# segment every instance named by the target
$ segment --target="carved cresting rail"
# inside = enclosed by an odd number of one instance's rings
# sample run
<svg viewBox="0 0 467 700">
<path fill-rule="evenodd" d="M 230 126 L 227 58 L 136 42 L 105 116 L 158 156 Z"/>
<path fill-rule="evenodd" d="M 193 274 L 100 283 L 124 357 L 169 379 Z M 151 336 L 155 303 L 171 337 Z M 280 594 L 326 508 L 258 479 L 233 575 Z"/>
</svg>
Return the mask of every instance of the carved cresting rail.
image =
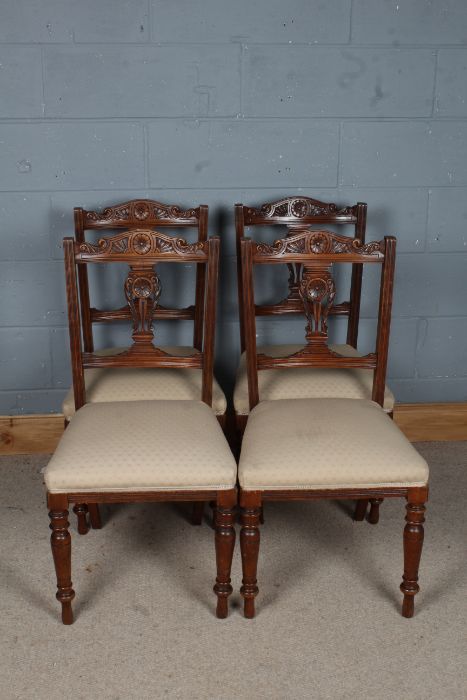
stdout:
<svg viewBox="0 0 467 700">
<path fill-rule="evenodd" d="M 350 263 L 367 262 L 382 263 L 384 259 L 384 242 L 373 242 L 364 244 L 357 239 L 343 236 L 324 230 L 315 230 L 305 227 L 290 227 L 287 237 L 277 240 L 271 245 L 263 243 L 253 243 L 253 264 L 265 264 L 275 262 L 283 262 L 297 270 L 297 300 L 307 319 L 306 334 L 306 344 L 303 349 L 287 357 L 275 358 L 262 354 L 258 354 L 258 369 L 278 368 L 295 364 L 299 366 L 313 354 L 315 366 L 327 366 L 335 358 L 342 359 L 340 365 L 344 367 L 356 366 L 370 368 L 376 367 L 376 357 L 374 353 L 361 357 L 344 358 L 331 350 L 328 345 L 328 317 L 332 310 L 336 292 L 336 287 L 331 268 L 332 263 L 340 261 Z"/>
<path fill-rule="evenodd" d="M 82 210 L 84 220 L 83 224 L 86 229 L 121 226 L 132 227 L 142 225 L 146 226 L 188 224 L 197 225 L 200 214 L 200 208 L 193 208 L 184 210 L 175 205 L 168 205 L 152 200 L 139 199 L 126 202 L 119 205 L 105 208 L 102 212 Z"/>
<path fill-rule="evenodd" d="M 133 324 L 133 345 L 126 351 L 118 355 L 124 367 L 134 353 L 155 355 L 165 358 L 167 366 L 174 366 L 182 362 L 182 358 L 174 358 L 155 346 L 153 342 L 154 337 L 153 320 L 162 290 L 160 279 L 156 271 L 156 264 L 165 261 L 184 263 L 189 262 L 207 263 L 208 259 L 208 241 L 189 243 L 184 239 L 175 237 L 150 229 L 141 228 L 122 232 L 110 237 L 100 238 L 96 245 L 88 242 L 74 243 L 75 262 L 79 264 L 119 262 L 128 264 L 130 268 L 124 283 L 124 293 Z M 87 367 L 97 366 L 101 367 L 115 365 L 115 356 L 109 357 L 97 356 L 92 353 L 84 353 L 84 360 Z M 184 366 L 201 367 L 201 354 L 196 354 L 183 357 Z"/>
<path fill-rule="evenodd" d="M 356 219 L 357 206 L 352 206 L 340 208 L 335 203 L 327 203 L 306 197 L 295 197 L 264 204 L 260 208 L 248 207 L 245 208 L 245 217 L 247 223 L 251 220 L 282 218 L 290 219 L 311 217 L 315 218 L 321 216 L 326 217 L 333 216 L 337 219 L 341 218 L 346 222 L 351 223 L 355 223 Z"/>
</svg>

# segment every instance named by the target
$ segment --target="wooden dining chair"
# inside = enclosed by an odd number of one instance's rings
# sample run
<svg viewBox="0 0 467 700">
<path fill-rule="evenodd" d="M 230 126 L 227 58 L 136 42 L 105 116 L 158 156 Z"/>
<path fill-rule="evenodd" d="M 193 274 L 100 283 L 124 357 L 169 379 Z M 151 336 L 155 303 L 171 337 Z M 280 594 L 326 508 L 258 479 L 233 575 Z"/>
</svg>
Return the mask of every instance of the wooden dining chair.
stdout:
<svg viewBox="0 0 467 700">
<path fill-rule="evenodd" d="M 230 571 L 235 538 L 233 509 L 236 503 L 236 464 L 222 430 L 212 410 L 214 340 L 219 248 L 219 238 L 191 243 L 151 229 L 140 228 L 101 238 L 97 244 L 64 238 L 64 246 L 68 310 L 75 406 L 75 413 L 45 471 L 45 480 L 52 533 L 51 542 L 57 577 L 57 597 L 62 606 L 62 620 L 66 625 L 73 622 L 71 602 L 75 595 L 71 584 L 71 542 L 68 519 L 68 505 L 73 502 L 77 514 L 86 514 L 88 504 L 167 501 L 216 501 L 216 533 L 217 577 L 214 589 L 218 597 L 217 617 L 227 616 L 227 599 L 231 592 Z M 129 266 L 122 290 L 133 325 L 132 342 L 127 349 L 104 355 L 83 348 L 84 329 L 81 322 L 78 287 L 79 270 L 90 264 L 101 270 L 104 264 L 124 263 Z M 206 267 L 203 319 L 202 345 L 189 355 L 169 352 L 155 345 L 153 325 L 162 290 L 156 266 L 161 263 L 177 264 L 181 271 L 190 263 Z M 124 371 L 129 367 L 150 368 L 157 372 L 167 368 L 182 372 L 192 368 L 201 371 L 202 379 L 198 400 L 162 399 L 87 403 L 85 371 L 96 368 Z"/>
<path fill-rule="evenodd" d="M 243 593 L 245 617 L 253 617 L 258 589 L 256 577 L 260 535 L 259 526 L 262 503 L 269 500 L 346 499 L 363 500 L 402 497 L 407 500 L 406 526 L 404 532 L 404 573 L 401 588 L 404 595 L 402 614 L 410 618 L 414 611 L 414 597 L 418 590 L 418 570 L 422 547 L 425 505 L 428 495 L 428 466 L 383 409 L 395 259 L 396 240 L 390 236 L 379 242 L 366 243 L 325 230 L 319 231 L 304 227 L 295 229 L 272 245 L 261 244 L 245 238 L 241 242 L 246 352 L 250 411 L 242 445 L 239 467 L 240 498 L 242 527 L 240 536 L 243 571 Z M 301 265 L 299 295 L 307 321 L 304 347 L 286 357 L 265 355 L 256 348 L 256 319 L 253 280 L 253 266 L 282 264 Z M 336 264 L 381 265 L 378 324 L 375 352 L 362 357 L 341 355 L 329 346 L 327 323 L 336 296 L 335 269 Z M 296 372 L 302 367 L 335 368 L 342 373 L 359 368 L 373 371 L 372 400 L 341 398 L 308 398 L 259 401 L 259 374 L 265 370 Z"/>
<path fill-rule="evenodd" d="M 208 207 L 203 205 L 185 210 L 176 205 L 145 199 L 137 199 L 110 206 L 102 211 L 96 211 L 74 208 L 75 240 L 79 243 L 86 243 L 86 236 L 94 231 L 101 232 L 155 227 L 179 236 L 181 230 L 196 230 L 198 243 L 206 241 L 208 230 Z M 154 372 L 151 368 L 137 369 L 130 365 L 123 371 L 117 371 L 113 368 L 90 368 L 85 370 L 85 382 L 88 402 L 117 401 L 164 399 L 169 398 L 193 400 L 201 394 L 201 371 L 192 368 L 176 373 L 170 367 Z M 194 349 L 201 349 L 203 341 L 203 324 L 205 300 L 205 265 L 199 264 L 196 268 L 196 283 L 194 304 L 183 308 L 168 308 L 159 304 L 153 309 L 154 320 L 193 320 L 193 347 L 166 347 L 167 352 L 190 355 Z M 93 325 L 131 321 L 130 309 L 126 306 L 115 309 L 98 309 L 91 305 L 91 297 L 87 265 L 83 264 L 78 269 L 81 322 L 83 331 L 83 344 L 85 352 L 94 352 Z M 225 430 L 227 401 L 219 384 L 214 377 L 212 407 L 221 425 Z M 65 398 L 62 409 L 66 426 L 73 416 L 75 409 L 73 386 Z M 98 504 L 89 504 L 89 515 L 92 528 L 100 528 L 101 522 Z M 193 523 L 200 525 L 203 513 L 203 504 L 199 503 L 193 508 Z M 86 517 L 82 512 L 79 516 L 78 528 L 80 532 L 87 531 Z M 110 351 L 105 348 L 96 352 L 105 355 Z"/>
<path fill-rule="evenodd" d="M 354 239 L 364 244 L 367 218 L 367 205 L 363 203 L 343 207 L 302 196 L 295 196 L 253 207 L 240 204 L 235 206 L 239 308 L 242 353 L 237 373 L 234 391 L 234 405 L 237 434 L 241 440 L 249 414 L 249 404 L 244 332 L 244 289 L 242 281 L 242 262 L 240 243 L 246 229 L 257 232 L 267 227 L 279 228 L 286 233 L 298 226 L 321 226 L 328 223 L 335 228 L 347 227 L 353 229 Z M 371 399 L 373 377 L 371 371 L 351 368 L 345 373 L 329 368 L 315 368 L 303 367 L 297 372 L 266 371 L 259 374 L 259 396 L 261 401 L 290 398 L 314 398 L 329 397 Z M 347 317 L 347 330 L 346 343 L 332 346 L 335 351 L 348 356 L 359 356 L 357 345 L 359 326 L 363 265 L 357 262 L 352 265 L 349 300 L 333 305 L 329 313 L 333 316 Z M 289 278 L 287 296 L 281 301 L 271 304 L 255 304 L 255 316 L 268 317 L 272 320 L 285 315 L 303 315 L 303 306 L 299 292 L 302 269 L 300 264 L 288 263 Z M 300 350 L 300 344 L 263 345 L 259 351 L 271 355 L 289 355 Z M 384 409 L 392 416 L 395 400 L 391 390 L 386 386 L 384 396 Z M 359 500 L 356 506 L 354 518 L 363 521 L 369 504 Z M 379 521 L 379 503 L 372 503 L 367 520 L 374 525 Z"/>
</svg>

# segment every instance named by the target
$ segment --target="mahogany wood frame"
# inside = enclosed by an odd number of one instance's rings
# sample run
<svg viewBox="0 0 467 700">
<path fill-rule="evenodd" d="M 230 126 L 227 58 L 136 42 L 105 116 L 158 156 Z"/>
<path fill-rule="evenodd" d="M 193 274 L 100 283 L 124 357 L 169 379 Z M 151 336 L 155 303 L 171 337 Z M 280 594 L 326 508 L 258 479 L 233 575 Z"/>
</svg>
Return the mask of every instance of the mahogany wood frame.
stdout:
<svg viewBox="0 0 467 700">
<path fill-rule="evenodd" d="M 326 231 L 317 231 L 303 227 L 292 235 L 277 241 L 271 246 L 256 243 L 246 237 L 240 240 L 242 263 L 242 282 L 244 305 L 245 335 L 250 411 L 258 404 L 258 370 L 265 369 L 305 367 L 360 367 L 374 369 L 372 399 L 383 407 L 395 265 L 396 239 L 388 236 L 384 241 L 366 244 Z M 244 614 L 248 619 L 255 616 L 255 598 L 258 594 L 257 571 L 260 537 L 259 527 L 264 500 L 348 499 L 357 500 L 363 504 L 371 503 L 370 520 L 374 520 L 378 505 L 385 497 L 404 497 L 407 501 L 406 525 L 404 532 L 404 571 L 401 589 L 404 596 L 402 610 L 403 617 L 412 617 L 414 613 L 414 597 L 418 590 L 418 571 L 423 541 L 423 528 L 425 504 L 428 498 L 428 486 L 413 488 L 392 488 L 309 490 L 274 489 L 250 490 L 240 488 L 241 526 L 240 540 L 243 572 L 243 582 L 241 593 L 244 599 Z M 312 310 L 308 309 L 307 343 L 301 351 L 285 358 L 274 358 L 256 354 L 256 309 L 254 301 L 253 268 L 254 264 L 277 264 L 285 263 L 303 265 L 305 282 L 301 289 L 305 301 L 314 302 Z M 381 277 L 376 350 L 363 358 L 345 358 L 330 350 L 327 345 L 326 319 L 333 299 L 333 288 L 327 276 L 331 263 L 381 264 Z"/>
<path fill-rule="evenodd" d="M 207 241 L 208 225 L 208 206 L 204 205 L 184 210 L 178 206 L 147 199 L 136 199 L 106 207 L 102 212 L 87 210 L 78 207 L 74 209 L 75 238 L 78 243 L 84 243 L 86 231 L 95 230 L 153 228 L 197 228 L 197 242 Z M 92 353 L 94 348 L 93 342 L 92 327 L 93 322 L 111 322 L 131 319 L 129 309 L 125 306 L 117 310 L 101 310 L 91 307 L 87 269 L 83 264 L 78 270 L 80 302 L 81 300 L 84 350 Z M 183 309 L 169 309 L 158 306 L 154 313 L 154 318 L 165 319 L 190 319 L 194 321 L 194 329 L 193 346 L 199 350 L 202 345 L 205 281 L 206 271 L 204 265 L 197 265 L 195 304 Z"/>
<path fill-rule="evenodd" d="M 238 292 L 241 342 L 241 352 L 245 352 L 244 309 L 244 294 L 242 278 L 242 261 L 240 241 L 245 235 L 245 226 L 280 226 L 285 227 L 310 226 L 326 224 L 354 226 L 356 239 L 363 244 L 365 240 L 367 213 L 367 204 L 360 202 L 354 205 L 340 208 L 335 203 L 329 203 L 303 196 L 291 196 L 272 202 L 265 203 L 257 207 L 246 206 L 240 203 L 235 204 L 235 214 Z M 361 297 L 362 265 L 358 262 L 352 265 L 350 300 L 334 307 L 330 313 L 348 316 L 347 343 L 356 348 L 357 344 Z M 289 282 L 289 294 L 285 299 L 276 304 L 255 306 L 255 313 L 259 316 L 278 315 L 292 313 L 304 313 L 297 294 L 297 274 L 294 268 L 294 263 L 288 263 L 290 273 Z"/>
<path fill-rule="evenodd" d="M 84 368 L 89 367 L 124 367 L 128 365 L 146 367 L 199 367 L 202 371 L 202 389 L 201 400 L 211 406 L 212 394 L 215 322 L 219 257 L 219 237 L 190 244 L 151 229 L 137 229 L 101 239 L 96 245 L 64 238 L 64 246 L 67 298 L 75 405 L 77 411 L 85 402 Z M 236 489 L 220 490 L 205 489 L 189 491 L 183 490 L 152 492 L 94 492 L 47 493 L 51 531 L 51 544 L 57 578 L 57 597 L 62 607 L 62 622 L 70 625 L 73 621 L 71 603 L 75 595 L 71 580 L 71 541 L 68 518 L 68 505 L 74 503 L 74 511 L 78 516 L 78 527 L 81 534 L 87 532 L 86 514 L 90 506 L 100 503 L 148 502 L 169 500 L 199 502 L 211 499 L 216 503 L 215 534 L 217 574 L 214 590 L 217 596 L 217 616 L 221 618 L 228 615 L 228 597 L 231 593 L 230 572 L 235 540 L 234 509 L 237 499 Z M 192 262 L 205 265 L 207 269 L 203 332 L 203 347 L 188 357 L 172 356 L 153 345 L 152 325 L 153 313 L 160 292 L 155 266 L 162 261 L 176 263 Z M 126 263 L 131 267 L 124 285 L 133 320 L 133 345 L 127 350 L 111 356 L 100 356 L 82 348 L 82 331 L 78 290 L 78 271 L 88 264 L 117 262 Z"/>
<path fill-rule="evenodd" d="M 304 196 L 290 196 L 279 200 L 262 204 L 257 207 L 247 206 L 240 203 L 235 205 L 236 246 L 237 256 L 237 281 L 240 327 L 241 352 L 245 352 L 244 307 L 244 294 L 242 272 L 241 240 L 245 235 L 245 227 L 266 226 L 280 226 L 289 230 L 297 226 L 315 226 L 326 224 L 354 226 L 355 240 L 365 243 L 367 212 L 367 204 L 360 202 L 356 204 L 339 208 L 335 203 L 322 201 Z M 357 348 L 363 268 L 359 262 L 352 264 L 352 271 L 349 301 L 333 306 L 329 312 L 333 315 L 347 315 L 348 319 L 346 343 Z M 299 297 L 298 286 L 301 266 L 294 263 L 287 263 L 289 270 L 289 291 L 287 297 L 278 303 L 266 305 L 255 305 L 255 315 L 260 316 L 272 316 L 286 314 L 303 314 L 303 305 Z M 236 438 L 240 446 L 243 434 L 249 417 L 235 413 L 235 426 Z M 356 505 L 355 519 L 364 520 L 368 504 L 361 502 Z M 378 506 L 376 506 L 370 523 L 377 523 L 379 518 Z"/>
<path fill-rule="evenodd" d="M 102 211 L 86 210 L 79 207 L 74 208 L 75 240 L 80 244 L 86 242 L 86 232 L 94 230 L 107 232 L 109 229 L 126 230 L 157 227 L 163 229 L 197 228 L 197 242 L 207 241 L 209 209 L 207 205 L 184 209 L 174 204 L 170 204 L 148 199 L 135 199 L 109 206 Z M 114 310 L 102 310 L 91 307 L 87 265 L 79 265 L 78 273 L 80 305 L 84 350 L 90 353 L 94 351 L 93 330 L 93 322 L 107 323 L 132 319 L 128 305 Z M 170 309 L 157 305 L 153 312 L 153 319 L 176 320 L 194 320 L 193 339 L 194 348 L 200 350 L 203 342 L 203 325 L 205 298 L 206 265 L 198 263 L 196 271 L 195 304 L 182 309 Z M 88 509 L 91 526 L 95 529 L 101 528 L 101 522 L 98 504 L 90 504 Z M 195 504 L 192 519 L 193 524 L 201 524 L 204 508 L 201 504 Z M 222 428 L 226 430 L 226 415 L 218 416 L 218 420 Z M 78 520 L 86 520 L 86 514 L 77 512 Z M 78 531 L 85 531 L 85 525 L 81 524 Z"/>
</svg>

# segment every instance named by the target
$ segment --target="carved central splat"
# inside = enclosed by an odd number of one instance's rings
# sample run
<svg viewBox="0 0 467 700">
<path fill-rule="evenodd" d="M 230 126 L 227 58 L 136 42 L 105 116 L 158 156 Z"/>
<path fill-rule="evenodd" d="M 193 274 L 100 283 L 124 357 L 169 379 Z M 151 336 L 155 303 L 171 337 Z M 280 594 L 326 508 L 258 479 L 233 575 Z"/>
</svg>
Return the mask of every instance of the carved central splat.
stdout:
<svg viewBox="0 0 467 700">
<path fill-rule="evenodd" d="M 309 345 L 313 343 L 326 344 L 328 333 L 327 321 L 330 310 L 333 304 L 336 293 L 335 283 L 330 271 L 329 267 L 318 264 L 304 266 L 302 277 L 299 286 L 299 294 L 304 306 L 305 314 L 308 320 L 306 328 L 306 339 Z"/>
<path fill-rule="evenodd" d="M 148 349 L 153 350 L 153 342 L 154 335 L 152 323 L 153 313 L 158 303 L 161 292 L 161 285 L 160 280 L 153 267 L 141 266 L 131 266 L 124 285 L 125 294 L 131 313 L 133 321 L 133 332 L 132 336 L 135 345 L 140 350 L 147 346 Z"/>
</svg>

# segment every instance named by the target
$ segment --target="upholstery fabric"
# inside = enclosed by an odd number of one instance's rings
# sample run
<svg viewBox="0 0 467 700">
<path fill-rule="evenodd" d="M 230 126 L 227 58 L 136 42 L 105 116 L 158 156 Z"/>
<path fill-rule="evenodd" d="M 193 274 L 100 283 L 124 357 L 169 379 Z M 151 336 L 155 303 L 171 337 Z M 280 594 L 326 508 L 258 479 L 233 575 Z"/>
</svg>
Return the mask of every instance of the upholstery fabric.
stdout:
<svg viewBox="0 0 467 700">
<path fill-rule="evenodd" d="M 198 369 L 143 368 L 90 368 L 85 370 L 86 401 L 90 403 L 124 401 L 151 400 L 192 400 L 197 401 L 201 400 L 202 378 L 202 371 Z M 216 415 L 223 415 L 227 407 L 227 403 L 224 393 L 214 378 L 212 409 Z M 66 420 L 70 420 L 75 412 L 73 387 L 64 399 L 62 410 Z M 185 347 L 164 347 L 163 350 L 178 355 L 188 355 L 193 353 L 193 348 Z M 116 353 L 123 349 L 113 348 L 96 352 L 96 354 L 107 355 Z"/>
<path fill-rule="evenodd" d="M 243 439 L 239 470 L 240 485 L 246 490 L 265 489 L 317 489 L 360 488 L 380 486 L 424 486 L 428 479 L 428 465 L 391 419 L 378 404 L 365 400 L 329 399 L 296 399 L 260 402 L 250 414 Z"/>
<path fill-rule="evenodd" d="M 48 490 L 53 493 L 76 491 L 118 491 L 179 489 L 183 490 L 204 489 L 231 489 L 236 483 L 236 464 L 222 430 L 210 407 L 199 401 L 170 400 L 166 401 L 140 401 L 87 404 L 78 410 L 63 435 L 45 471 L 45 482 Z"/>
<path fill-rule="evenodd" d="M 364 369 L 293 368 L 295 369 L 262 370 L 258 372 L 259 393 L 260 401 L 297 398 L 340 398 L 363 399 L 371 400 L 372 394 L 373 371 Z M 246 353 L 243 353 L 240 360 L 234 392 L 234 404 L 235 412 L 240 415 L 248 415 L 249 411 L 248 386 L 246 366 Z M 280 357 L 289 355 L 301 349 L 303 345 L 275 345 L 258 348 L 258 352 Z M 330 345 L 331 349 L 345 356 L 362 356 L 351 345 Z M 395 397 L 386 385 L 384 401 L 384 410 L 390 412 L 394 409 Z"/>
</svg>

